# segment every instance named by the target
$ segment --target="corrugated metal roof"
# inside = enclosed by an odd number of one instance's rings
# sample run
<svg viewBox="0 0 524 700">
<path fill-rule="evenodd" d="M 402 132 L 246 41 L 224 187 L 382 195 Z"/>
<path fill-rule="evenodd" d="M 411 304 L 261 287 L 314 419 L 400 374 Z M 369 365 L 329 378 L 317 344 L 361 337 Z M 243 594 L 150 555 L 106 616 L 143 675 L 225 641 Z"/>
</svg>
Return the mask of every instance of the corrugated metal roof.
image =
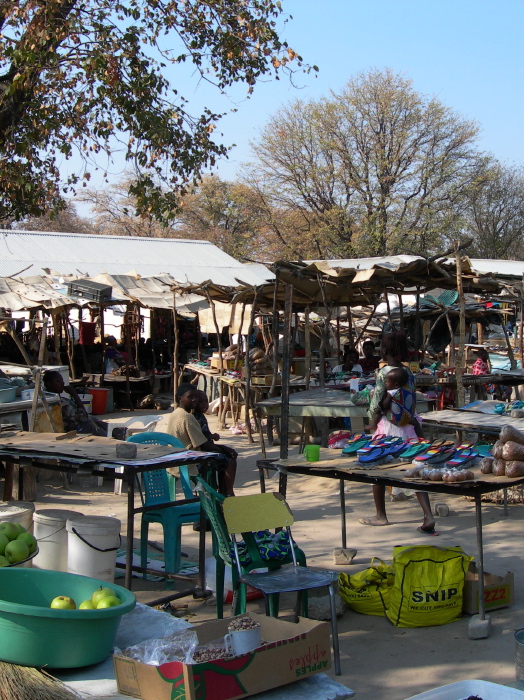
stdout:
<svg viewBox="0 0 524 700">
<path fill-rule="evenodd" d="M 478 259 L 470 258 L 471 263 L 473 268 L 479 272 L 504 277 L 517 277 L 521 278 L 524 274 L 524 261 L 489 259 Z"/>
<path fill-rule="evenodd" d="M 169 274 L 179 282 L 199 283 L 210 280 L 219 285 L 236 286 L 238 278 L 250 285 L 256 285 L 273 278 L 273 274 L 263 266 L 242 264 L 209 242 L 199 240 L 169 239 L 40 232 L 0 230 L 0 276 L 18 275 L 26 267 L 23 276 L 41 274 L 45 267 L 64 275 L 81 273 L 92 277 L 104 272 L 111 274 L 125 274 L 135 270 L 142 276 L 153 276 L 165 273 Z"/>
</svg>

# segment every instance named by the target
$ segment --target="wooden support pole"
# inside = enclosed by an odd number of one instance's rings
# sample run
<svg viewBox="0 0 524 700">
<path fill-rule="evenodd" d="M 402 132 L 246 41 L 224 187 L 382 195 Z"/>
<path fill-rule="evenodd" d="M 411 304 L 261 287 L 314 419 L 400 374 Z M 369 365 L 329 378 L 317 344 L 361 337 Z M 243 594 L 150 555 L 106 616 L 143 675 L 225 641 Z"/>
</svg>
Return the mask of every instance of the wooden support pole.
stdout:
<svg viewBox="0 0 524 700">
<path fill-rule="evenodd" d="M 242 336 L 244 320 L 246 305 L 245 300 L 242 304 L 240 324 L 237 336 L 238 338 L 234 369 L 237 370 L 239 366 L 240 362 L 240 357 L 242 350 Z M 247 338 L 246 343 L 246 347 L 245 360 L 246 372 L 249 364 L 249 344 Z"/>
<path fill-rule="evenodd" d="M 91 373 L 91 368 L 87 359 L 87 357 L 84 344 L 80 344 L 80 335 L 82 331 L 81 329 L 83 320 L 83 310 L 81 306 L 78 306 L 78 315 L 79 337 L 79 341 L 81 352 L 82 360 L 85 373 Z"/>
<path fill-rule="evenodd" d="M 283 341 L 282 375 L 281 400 L 281 417 L 280 440 L 280 459 L 287 459 L 288 455 L 289 431 L 289 388 L 290 370 L 291 350 L 290 346 L 291 336 L 291 327 L 293 296 L 293 286 L 290 284 L 285 284 L 285 297 L 284 318 Z"/>
<path fill-rule="evenodd" d="M 100 327 L 101 343 L 102 365 L 101 375 L 100 386 L 103 386 L 104 382 L 104 378 L 106 367 L 106 350 L 105 333 L 104 312 L 104 308 L 101 304 L 99 307 L 100 317 Z"/>
<path fill-rule="evenodd" d="M 404 314 L 402 296 L 401 294 L 398 294 L 399 311 L 400 319 L 400 331 L 404 333 L 405 332 L 404 319 Z"/>
<path fill-rule="evenodd" d="M 337 365 L 340 361 L 341 357 L 341 351 L 340 330 L 340 317 L 341 316 L 337 315 L 336 324 L 336 334 L 337 356 Z M 340 309 L 339 312 L 340 314 Z"/>
<path fill-rule="evenodd" d="M 464 404 L 464 388 L 463 384 L 464 364 L 465 328 L 465 303 L 462 278 L 462 260 L 458 242 L 456 245 L 456 270 L 457 286 L 459 305 L 459 342 L 456 365 L 456 384 L 457 388 L 456 407 L 461 408 Z"/>
<path fill-rule="evenodd" d="M 305 387 L 307 391 L 310 387 L 311 369 L 311 339 L 309 318 L 310 310 L 307 306 L 305 309 Z"/>
<path fill-rule="evenodd" d="M 249 362 L 246 363 L 246 379 L 244 400 L 245 402 L 245 419 L 246 433 L 249 442 L 253 443 L 254 442 L 252 434 L 250 414 L 251 392 L 251 367 Z M 249 339 L 253 331 L 254 322 L 256 310 L 257 295 L 257 291 L 255 287 L 250 318 L 248 332 L 246 339 L 246 358 L 249 354 Z"/>
<path fill-rule="evenodd" d="M 57 322 L 57 317 L 55 312 L 51 312 L 51 316 L 52 320 L 54 337 L 54 343 L 56 359 L 56 364 L 61 366 L 62 362 L 61 359 L 60 340 L 59 325 Z"/>
<path fill-rule="evenodd" d="M 364 336 L 367 329 L 372 319 L 373 318 L 377 308 L 377 305 L 375 304 L 371 313 L 366 321 L 366 322 L 362 330 L 358 335 L 355 341 L 354 346 L 356 346 Z"/>
<path fill-rule="evenodd" d="M 129 369 L 131 360 L 131 349 L 130 326 L 129 320 L 130 318 L 130 306 L 128 303 L 126 317 L 124 323 L 124 331 L 126 352 L 127 356 L 126 369 L 126 393 L 128 401 L 129 410 L 134 411 L 131 394 L 130 377 Z"/>
<path fill-rule="evenodd" d="M 174 340 L 173 363 L 172 371 L 173 373 L 173 387 L 175 406 L 176 404 L 175 398 L 179 383 L 178 362 L 179 348 L 180 344 L 179 329 L 176 310 L 176 292 L 173 295 L 173 318 Z"/>
<path fill-rule="evenodd" d="M 222 353 L 222 349 L 221 332 L 220 332 L 216 315 L 216 311 L 214 303 L 210 296 L 208 288 L 206 286 L 206 296 L 212 312 L 212 316 L 217 337 L 217 344 L 220 361 L 219 362 L 219 368 L 220 376 L 223 376 L 224 372 Z M 223 403 L 223 382 L 219 380 L 219 409 L 218 411 L 219 425 L 221 429 L 225 429 L 225 417 L 226 419 Z"/>
<path fill-rule="evenodd" d="M 278 331 L 279 323 L 279 315 L 277 305 L 277 298 L 279 283 L 278 273 L 277 272 L 273 292 L 272 317 L 272 339 L 273 345 L 272 349 L 273 353 L 273 377 L 268 396 L 271 397 L 275 396 L 276 391 L 278 368 L 278 355 L 279 335 Z M 272 418 L 268 416 L 268 426 L 272 425 Z"/>
<path fill-rule="evenodd" d="M 515 358 L 513 350 L 507 330 L 504 321 L 504 317 L 502 325 L 508 351 L 508 355 L 510 362 L 510 369 L 514 371 L 517 367 L 517 364 Z"/>
<path fill-rule="evenodd" d="M 353 322 L 351 308 L 348 304 L 347 308 L 347 312 L 348 332 L 348 340 L 349 348 L 351 349 L 356 346 L 354 345 L 353 330 Z"/>
</svg>

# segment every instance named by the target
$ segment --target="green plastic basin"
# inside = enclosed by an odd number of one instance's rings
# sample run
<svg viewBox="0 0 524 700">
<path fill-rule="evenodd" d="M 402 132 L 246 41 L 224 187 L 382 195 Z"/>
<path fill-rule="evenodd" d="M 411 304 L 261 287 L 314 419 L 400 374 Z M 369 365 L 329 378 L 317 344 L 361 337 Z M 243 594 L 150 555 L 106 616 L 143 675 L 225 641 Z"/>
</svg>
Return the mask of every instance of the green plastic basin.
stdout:
<svg viewBox="0 0 524 700">
<path fill-rule="evenodd" d="M 111 654 L 115 637 L 122 615 L 132 610 L 136 603 L 135 596 L 125 588 L 95 579 L 74 574 L 44 570 L 4 567 L 0 571 L 0 660 L 27 666 L 58 668 L 76 668 L 100 662 Z M 77 606 L 101 586 L 112 588 L 123 603 L 119 606 L 98 610 L 56 610 L 49 607 L 52 600 L 59 595 L 73 598 Z"/>
</svg>

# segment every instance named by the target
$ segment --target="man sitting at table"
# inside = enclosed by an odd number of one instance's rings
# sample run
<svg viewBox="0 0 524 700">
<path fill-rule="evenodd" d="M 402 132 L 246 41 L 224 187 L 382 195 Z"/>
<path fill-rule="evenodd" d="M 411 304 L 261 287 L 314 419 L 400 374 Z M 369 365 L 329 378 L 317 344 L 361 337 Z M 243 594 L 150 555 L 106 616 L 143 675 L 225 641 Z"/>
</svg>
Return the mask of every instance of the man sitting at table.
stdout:
<svg viewBox="0 0 524 700">
<path fill-rule="evenodd" d="M 220 493 L 225 496 L 234 496 L 233 489 L 236 471 L 236 462 L 237 452 L 233 449 L 224 445 L 217 445 L 204 436 L 200 424 L 192 412 L 199 407 L 199 393 L 192 384 L 182 384 L 177 390 L 175 397 L 177 406 L 168 419 L 167 432 L 180 440 L 187 449 L 224 454 L 228 459 L 228 465 L 225 471 L 218 473 L 219 489 Z"/>
<path fill-rule="evenodd" d="M 380 358 L 375 355 L 375 346 L 372 340 L 368 340 L 363 343 L 362 350 L 364 357 L 359 359 L 359 363 L 362 368 L 363 374 L 370 374 L 376 370 L 379 366 Z"/>
</svg>

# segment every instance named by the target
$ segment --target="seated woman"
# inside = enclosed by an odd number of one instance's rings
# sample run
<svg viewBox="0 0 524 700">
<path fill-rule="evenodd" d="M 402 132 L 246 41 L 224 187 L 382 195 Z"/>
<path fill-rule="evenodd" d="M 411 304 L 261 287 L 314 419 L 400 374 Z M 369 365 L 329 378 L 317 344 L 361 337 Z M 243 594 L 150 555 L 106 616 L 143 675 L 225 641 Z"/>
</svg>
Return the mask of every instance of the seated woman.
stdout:
<svg viewBox="0 0 524 700">
<path fill-rule="evenodd" d="M 233 489 L 236 471 L 236 463 L 237 451 L 224 445 L 216 445 L 209 438 L 205 436 L 197 419 L 192 412 L 197 409 L 200 401 L 199 393 L 192 384 L 182 384 L 177 390 L 175 397 L 178 406 L 169 417 L 166 431 L 181 441 L 186 448 L 207 452 L 222 453 L 228 458 L 228 465 L 225 471 L 218 474 L 219 490 L 222 495 L 229 496 L 234 496 Z"/>
<path fill-rule="evenodd" d="M 343 363 L 334 367 L 332 371 L 334 374 L 343 373 L 352 373 L 360 375 L 363 373 L 362 367 L 359 363 L 359 354 L 357 350 L 353 349 L 348 349 L 345 354 Z"/>
<path fill-rule="evenodd" d="M 107 424 L 93 417 L 89 416 L 75 388 L 71 386 L 65 386 L 62 375 L 57 370 L 47 370 L 43 376 L 43 382 L 46 391 L 58 394 L 60 399 L 64 431 L 67 432 L 75 430 L 79 433 L 90 434 L 107 437 Z M 62 395 L 67 393 L 67 397 Z"/>
</svg>

